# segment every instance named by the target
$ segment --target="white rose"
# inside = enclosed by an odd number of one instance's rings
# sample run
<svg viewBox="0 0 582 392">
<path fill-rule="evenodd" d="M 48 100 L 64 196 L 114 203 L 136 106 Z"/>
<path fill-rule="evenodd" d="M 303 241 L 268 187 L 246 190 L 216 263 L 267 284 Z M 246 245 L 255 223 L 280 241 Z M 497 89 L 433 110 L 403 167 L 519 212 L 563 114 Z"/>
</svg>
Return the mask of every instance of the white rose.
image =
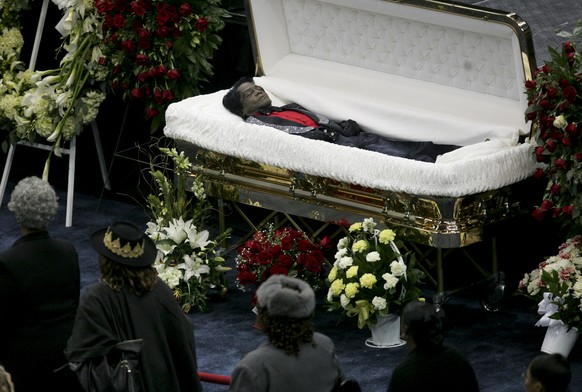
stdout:
<svg viewBox="0 0 582 392">
<path fill-rule="evenodd" d="M 568 124 L 568 122 L 567 121 L 563 115 L 558 115 L 554 120 L 553 125 L 557 128 L 564 129 Z"/>
</svg>

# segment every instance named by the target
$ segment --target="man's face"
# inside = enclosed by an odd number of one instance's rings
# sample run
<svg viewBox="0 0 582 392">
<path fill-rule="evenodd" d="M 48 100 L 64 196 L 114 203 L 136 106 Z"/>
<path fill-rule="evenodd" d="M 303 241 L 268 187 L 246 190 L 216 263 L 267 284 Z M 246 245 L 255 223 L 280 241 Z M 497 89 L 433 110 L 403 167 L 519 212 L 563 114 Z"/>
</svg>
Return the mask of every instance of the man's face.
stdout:
<svg viewBox="0 0 582 392">
<path fill-rule="evenodd" d="M 271 100 L 262 87 L 258 86 L 253 83 L 248 82 L 240 85 L 238 89 L 240 96 L 243 112 L 244 115 L 247 116 L 253 113 L 259 109 L 271 105 Z"/>
</svg>

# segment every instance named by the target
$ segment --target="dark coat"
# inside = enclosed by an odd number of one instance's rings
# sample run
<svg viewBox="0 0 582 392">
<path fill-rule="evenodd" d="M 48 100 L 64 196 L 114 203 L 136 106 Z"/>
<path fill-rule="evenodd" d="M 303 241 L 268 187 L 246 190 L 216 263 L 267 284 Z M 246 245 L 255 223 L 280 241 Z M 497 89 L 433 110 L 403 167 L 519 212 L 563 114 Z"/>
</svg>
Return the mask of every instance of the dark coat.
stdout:
<svg viewBox="0 0 582 392">
<path fill-rule="evenodd" d="M 68 242 L 50 238 L 47 231 L 29 234 L 20 238 L 8 249 L 0 255 L 0 360 L 12 375 L 17 391 L 62 390 L 63 382 L 60 374 L 54 374 L 53 370 L 66 363 L 63 351 L 71 333 L 80 293 L 80 274 L 78 256 L 74 246 Z"/>
<path fill-rule="evenodd" d="M 186 392 L 203 391 L 198 377 L 193 326 L 175 299 L 170 288 L 159 278 L 152 290 L 140 298 L 126 290 L 115 292 L 102 282 L 95 283 L 87 288 L 82 295 L 72 335 L 68 343 L 65 354 L 70 361 L 81 361 L 98 353 L 101 348 L 107 349 L 118 341 L 115 323 L 119 326 L 121 339 L 144 339 L 140 358 L 146 391 L 151 392 L 169 391 L 176 392 Z"/>
<path fill-rule="evenodd" d="M 434 162 L 438 156 L 459 148 L 459 146 L 438 144 L 428 141 L 408 141 L 396 140 L 383 136 L 361 130 L 357 122 L 350 120 L 335 122 L 325 117 L 312 112 L 295 103 L 291 103 L 280 107 L 273 106 L 260 109 L 244 120 L 249 123 L 273 127 L 291 134 L 295 134 L 311 139 L 324 141 L 340 145 L 378 152 L 383 154 L 427 162 Z M 307 127 L 294 121 L 271 115 L 271 113 L 279 111 L 292 111 L 304 114 L 316 123 L 318 127 Z"/>
<path fill-rule="evenodd" d="M 435 350 L 431 350 L 419 347 L 411 351 L 403 361 L 393 370 L 389 386 L 387 392 L 432 391 L 463 392 L 478 392 L 479 388 L 476 376 L 470 363 L 458 350 L 448 346 L 443 346 Z"/>
</svg>

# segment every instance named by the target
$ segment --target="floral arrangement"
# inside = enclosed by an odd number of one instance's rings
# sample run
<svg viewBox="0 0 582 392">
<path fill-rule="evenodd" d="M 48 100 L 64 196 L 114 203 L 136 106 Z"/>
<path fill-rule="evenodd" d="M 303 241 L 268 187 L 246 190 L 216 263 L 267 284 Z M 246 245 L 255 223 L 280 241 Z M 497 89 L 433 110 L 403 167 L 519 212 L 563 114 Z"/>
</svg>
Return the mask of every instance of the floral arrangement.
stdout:
<svg viewBox="0 0 582 392">
<path fill-rule="evenodd" d="M 271 224 L 267 224 L 264 230 L 258 231 L 238 249 L 238 253 L 235 259 L 237 271 L 236 284 L 243 291 L 247 290 L 248 286 L 257 287 L 271 275 L 282 274 L 302 279 L 312 286 L 315 291 L 324 286 L 325 282 L 325 271 L 326 261 L 324 253 L 324 249 L 330 246 L 331 240 L 327 235 L 316 244 L 308 238 L 304 232 L 288 227 L 277 229 Z"/>
<path fill-rule="evenodd" d="M 408 301 L 419 298 L 420 294 L 419 284 L 424 275 L 422 271 L 414 268 L 415 260 L 413 255 L 407 264 L 400 253 L 396 241 L 396 233 L 389 228 L 382 230 L 376 229 L 377 223 L 370 217 L 361 222 L 354 223 L 349 227 L 347 236 L 339 240 L 334 264 L 327 278 L 329 286 L 326 301 L 330 310 L 341 310 L 342 314 L 351 317 L 357 316 L 359 328 L 376 323 L 377 318 L 393 313 L 399 314 Z"/>
<path fill-rule="evenodd" d="M 65 53 L 57 69 L 40 71 L 26 70 L 19 58 L 23 43 L 17 14 L 28 5 L 25 1 L 16 2 L 16 6 L 1 2 L 0 8 L 3 18 L 0 24 L 2 29 L 2 41 L 7 43 L 8 51 L 12 51 L 12 56 L 4 56 L 5 50 L 2 50 L 2 73 L 0 101 L 0 124 L 2 128 L 11 130 L 7 140 L 11 143 L 21 140 L 33 142 L 47 142 L 53 145 L 51 152 L 60 155 L 61 143 L 70 140 L 81 132 L 84 126 L 96 118 L 100 104 L 105 98 L 105 94 L 91 85 L 105 79 L 105 75 L 98 67 L 99 52 L 100 22 L 94 17 L 92 1 L 72 0 L 52 0 L 66 13 L 57 27 L 63 35 L 61 50 Z M 50 154 L 45 165 L 43 177 L 47 179 L 50 160 Z M 11 24 L 11 28 L 7 28 L 5 24 Z M 6 140 L 2 146 L 7 147 Z"/>
<path fill-rule="evenodd" d="M 577 42 L 582 35 L 582 20 L 580 20 L 572 33 L 562 32 L 557 34 L 568 39 L 563 44 L 560 51 L 550 48 L 551 60 L 534 72 L 532 80 L 527 80 L 525 84 L 529 105 L 525 113 L 527 119 L 533 122 L 535 132 L 534 136 L 536 144 L 535 155 L 539 166 L 533 176 L 548 181 L 541 203 L 532 213 L 535 218 L 541 220 L 550 216 L 569 228 L 582 226 L 581 202 L 579 196 L 582 180 L 582 58 L 580 51 L 582 42 Z"/>
<path fill-rule="evenodd" d="M 161 279 L 169 285 L 185 313 L 190 312 L 194 307 L 203 312 L 208 310 L 208 300 L 211 293 L 225 296 L 227 291 L 224 274 L 231 269 L 225 266 L 225 260 L 222 256 L 223 251 L 218 245 L 230 235 L 230 230 L 218 235 L 214 240 L 210 240 L 210 231 L 203 229 L 211 207 L 206 197 L 203 184 L 200 178 L 195 178 L 190 189 L 194 198 L 188 196 L 186 183 L 192 166 L 183 152 L 178 153 L 175 149 L 161 147 L 161 154 L 151 161 L 151 174 L 158 191 L 148 195 L 148 204 L 154 216 L 153 220 L 148 222 L 146 233 L 156 244 L 158 251 L 158 258 L 154 265 Z M 166 173 L 173 164 L 173 176 Z M 165 167 L 164 171 L 155 167 Z"/>
<path fill-rule="evenodd" d="M 222 39 L 216 33 L 224 27 L 223 18 L 227 17 L 226 11 L 219 7 L 220 0 L 52 0 L 64 13 L 57 27 L 63 36 L 60 51 L 62 57 L 59 68 L 51 70 L 27 70 L 19 57 L 24 42 L 20 33 L 19 17 L 21 12 L 29 7 L 29 0 L 8 1 L 0 0 L 0 128 L 9 132 L 2 145 L 6 151 L 8 144 L 22 140 L 52 144 L 53 148 L 46 162 L 43 177 L 47 178 L 52 152 L 59 157 L 62 143 L 71 140 L 96 118 L 99 108 L 107 93 L 119 93 L 126 101 L 142 101 L 145 105 L 145 117 L 151 121 L 152 131 L 158 129 L 164 118 L 165 109 L 170 103 L 199 93 L 199 87 L 212 73 L 211 59 Z"/>
<path fill-rule="evenodd" d="M 198 94 L 200 83 L 213 74 L 209 61 L 222 40 L 216 33 L 223 28 L 226 11 L 219 6 L 221 0 L 95 0 L 98 17 L 102 20 L 103 42 L 102 40 L 100 63 L 107 68 L 108 80 L 108 88 L 115 93 L 121 94 L 125 100 L 145 102 L 145 117 L 152 120 L 152 129 L 157 129 L 163 119 L 166 107 L 172 102 Z"/>
<path fill-rule="evenodd" d="M 576 235 L 560 245 L 558 254 L 547 258 L 539 264 L 537 268 L 530 272 L 525 274 L 524 278 L 519 282 L 518 293 L 528 296 L 538 302 L 538 312 L 544 317 L 535 325 L 548 326 L 553 320 L 562 323 L 570 328 L 577 328 L 580 332 L 582 328 L 582 236 Z"/>
</svg>

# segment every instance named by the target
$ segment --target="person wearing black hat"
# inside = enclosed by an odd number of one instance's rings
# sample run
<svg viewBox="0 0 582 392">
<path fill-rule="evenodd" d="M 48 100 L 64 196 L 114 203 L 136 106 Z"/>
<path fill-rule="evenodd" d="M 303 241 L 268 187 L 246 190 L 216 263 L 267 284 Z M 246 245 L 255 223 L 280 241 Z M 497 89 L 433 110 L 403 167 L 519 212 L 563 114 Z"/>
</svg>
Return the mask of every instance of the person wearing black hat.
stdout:
<svg viewBox="0 0 582 392">
<path fill-rule="evenodd" d="M 118 221 L 94 233 L 91 237 L 92 246 L 99 253 L 100 281 L 88 286 L 82 295 L 72 334 L 68 342 L 65 354 L 70 362 L 79 362 L 94 354 L 94 347 L 111 347 L 121 340 L 144 339 L 139 359 L 146 392 L 173 391 L 202 391 L 202 386 L 198 375 L 193 326 L 175 299 L 170 288 L 159 278 L 153 264 L 157 256 L 157 250 L 153 241 L 133 223 Z"/>
<path fill-rule="evenodd" d="M 258 324 L 269 339 L 245 356 L 236 366 L 231 375 L 230 391 L 242 392 L 293 391 L 330 391 L 344 380 L 344 372 L 335 352 L 334 344 L 329 337 L 314 331 L 313 320 L 315 305 L 315 295 L 311 287 L 304 281 L 284 275 L 273 275 L 260 285 L 257 291 Z"/>
<path fill-rule="evenodd" d="M 58 212 L 58 196 L 50 183 L 32 175 L 19 181 L 12 192 L 8 208 L 14 215 L 19 226 L 21 236 L 7 249 L 0 253 L 0 362 L 12 376 L 17 391 L 63 390 L 80 391 L 76 378 L 63 373 L 54 373 L 55 369 L 66 363 L 63 351 L 71 333 L 79 300 L 81 281 L 78 255 L 72 242 L 62 239 L 52 238 L 47 228 Z"/>
</svg>

